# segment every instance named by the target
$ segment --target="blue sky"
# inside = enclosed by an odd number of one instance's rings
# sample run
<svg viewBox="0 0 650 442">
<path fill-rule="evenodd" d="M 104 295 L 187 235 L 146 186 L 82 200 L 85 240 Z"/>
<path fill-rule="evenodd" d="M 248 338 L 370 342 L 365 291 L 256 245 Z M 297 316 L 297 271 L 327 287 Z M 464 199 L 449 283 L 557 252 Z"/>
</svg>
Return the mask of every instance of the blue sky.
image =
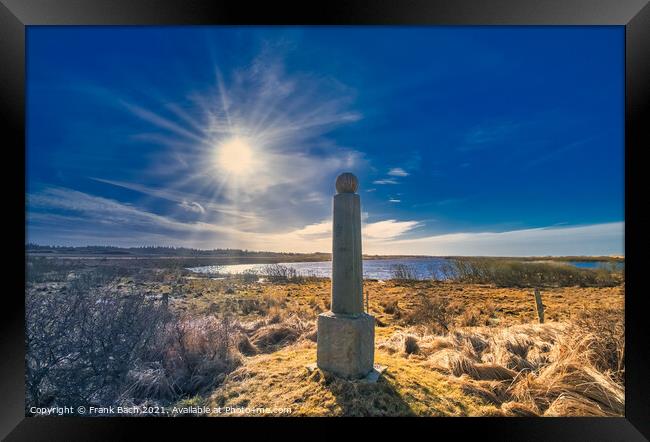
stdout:
<svg viewBox="0 0 650 442">
<path fill-rule="evenodd" d="M 30 242 L 64 245 L 172 245 L 202 248 L 224 247 L 285 251 L 330 251 L 332 185 L 339 172 L 350 171 L 359 176 L 365 252 L 440 255 L 517 255 L 624 254 L 624 27 L 28 27 L 27 40 L 27 233 Z"/>
</svg>

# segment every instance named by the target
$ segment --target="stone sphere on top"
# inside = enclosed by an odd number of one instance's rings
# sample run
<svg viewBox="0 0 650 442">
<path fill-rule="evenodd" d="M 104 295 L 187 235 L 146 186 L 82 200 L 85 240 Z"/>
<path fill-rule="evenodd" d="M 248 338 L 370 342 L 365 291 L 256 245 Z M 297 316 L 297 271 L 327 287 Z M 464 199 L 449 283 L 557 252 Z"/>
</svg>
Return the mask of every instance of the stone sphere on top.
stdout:
<svg viewBox="0 0 650 442">
<path fill-rule="evenodd" d="M 351 173 L 347 172 L 339 175 L 336 180 L 336 187 L 337 193 L 355 193 L 358 188 L 358 180 L 356 176 Z"/>
</svg>

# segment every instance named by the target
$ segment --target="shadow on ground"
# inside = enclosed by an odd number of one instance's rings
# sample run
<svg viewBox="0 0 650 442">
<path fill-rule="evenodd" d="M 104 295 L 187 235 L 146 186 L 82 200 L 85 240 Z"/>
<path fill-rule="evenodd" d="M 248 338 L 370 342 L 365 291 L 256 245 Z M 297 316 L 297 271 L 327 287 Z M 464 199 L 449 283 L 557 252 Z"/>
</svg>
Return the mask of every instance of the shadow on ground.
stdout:
<svg viewBox="0 0 650 442">
<path fill-rule="evenodd" d="M 341 414 L 345 416 L 411 416 L 416 415 L 394 386 L 394 382 L 385 371 L 374 384 L 357 380 L 352 381 L 339 378 L 319 370 L 315 370 L 310 377 L 312 381 L 320 382 L 335 398 L 337 404 L 341 409 Z"/>
</svg>

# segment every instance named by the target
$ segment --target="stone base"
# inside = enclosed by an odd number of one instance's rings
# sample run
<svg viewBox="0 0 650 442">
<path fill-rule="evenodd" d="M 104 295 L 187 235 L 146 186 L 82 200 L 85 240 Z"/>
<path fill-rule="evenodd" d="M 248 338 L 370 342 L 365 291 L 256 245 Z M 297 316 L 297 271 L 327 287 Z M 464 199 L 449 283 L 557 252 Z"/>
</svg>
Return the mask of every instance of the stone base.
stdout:
<svg viewBox="0 0 650 442">
<path fill-rule="evenodd" d="M 369 383 L 372 384 L 377 383 L 381 376 L 388 367 L 377 364 L 374 364 L 374 368 L 370 372 L 369 374 L 362 378 L 351 381 L 354 382 Z M 311 373 L 318 369 L 317 363 L 311 363 L 306 366 L 307 370 Z"/>
<path fill-rule="evenodd" d="M 374 369 L 374 317 L 364 313 L 357 316 L 351 316 L 326 312 L 318 316 L 317 347 L 317 366 L 323 370 L 348 379 L 357 379 L 366 377 Z"/>
</svg>

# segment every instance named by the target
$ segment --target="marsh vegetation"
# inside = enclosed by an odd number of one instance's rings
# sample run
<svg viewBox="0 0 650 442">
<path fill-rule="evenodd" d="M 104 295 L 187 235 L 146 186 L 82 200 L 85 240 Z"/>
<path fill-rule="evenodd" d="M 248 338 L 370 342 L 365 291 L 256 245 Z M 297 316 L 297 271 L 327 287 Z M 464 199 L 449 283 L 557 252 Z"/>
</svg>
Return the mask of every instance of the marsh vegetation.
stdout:
<svg viewBox="0 0 650 442">
<path fill-rule="evenodd" d="M 122 260 L 76 260 L 30 257 L 27 264 L 28 276 L 26 295 L 27 331 L 27 405 L 76 405 L 208 404 L 219 406 L 291 407 L 294 415 L 574 415 L 619 416 L 623 415 L 625 362 L 623 273 L 617 268 L 591 270 L 546 263 L 468 260 L 454 269 L 457 276 L 444 281 L 411 279 L 410 269 L 400 269 L 396 279 L 387 281 L 365 280 L 369 313 L 376 317 L 376 362 L 389 367 L 376 385 L 340 380 L 318 370 L 310 372 L 304 367 L 315 361 L 316 315 L 329 309 L 330 280 L 298 275 L 283 266 L 269 265 L 266 272 L 217 277 L 199 276 L 176 266 L 166 267 L 166 261 L 150 260 L 150 265 L 135 266 Z M 532 287 L 541 287 L 547 322 L 538 325 Z"/>
</svg>

